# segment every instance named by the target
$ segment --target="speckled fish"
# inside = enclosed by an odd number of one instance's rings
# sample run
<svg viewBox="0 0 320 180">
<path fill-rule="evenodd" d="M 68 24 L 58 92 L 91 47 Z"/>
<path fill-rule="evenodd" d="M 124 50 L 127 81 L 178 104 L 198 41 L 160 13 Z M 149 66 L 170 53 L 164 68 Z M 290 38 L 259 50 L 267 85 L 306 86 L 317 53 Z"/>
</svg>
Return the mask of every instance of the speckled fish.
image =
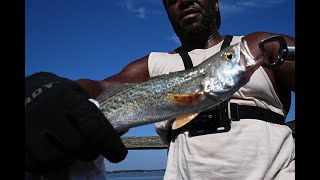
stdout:
<svg viewBox="0 0 320 180">
<path fill-rule="evenodd" d="M 218 104 L 227 99 L 233 94 L 242 86 L 248 82 L 252 74 L 261 64 L 261 60 L 254 58 L 251 54 L 247 45 L 246 40 L 225 48 L 207 59 L 197 66 L 190 69 L 170 73 L 154 77 L 146 81 L 139 83 L 116 85 L 109 89 L 104 90 L 96 99 L 100 105 L 100 109 L 118 132 L 123 132 L 129 130 L 130 128 L 175 118 L 172 128 L 176 129 L 181 127 L 193 119 L 201 112 Z"/>
</svg>

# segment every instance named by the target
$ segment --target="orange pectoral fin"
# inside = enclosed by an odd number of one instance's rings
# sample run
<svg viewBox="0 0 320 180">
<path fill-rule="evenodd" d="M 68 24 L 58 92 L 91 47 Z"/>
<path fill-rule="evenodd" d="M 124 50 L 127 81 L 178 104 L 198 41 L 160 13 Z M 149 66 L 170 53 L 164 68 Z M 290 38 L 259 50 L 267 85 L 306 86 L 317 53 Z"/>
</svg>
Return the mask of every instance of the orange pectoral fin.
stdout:
<svg viewBox="0 0 320 180">
<path fill-rule="evenodd" d="M 199 114 L 197 113 L 188 113 L 181 116 L 178 116 L 173 123 L 172 127 L 173 131 L 175 129 L 177 129 L 183 126 L 189 122 L 193 119 Z"/>
<path fill-rule="evenodd" d="M 177 105 L 186 105 L 191 104 L 197 100 L 198 100 L 198 99 L 202 93 L 193 93 L 191 94 L 169 94 L 166 96 L 166 100 L 167 98 L 172 104 Z"/>
</svg>

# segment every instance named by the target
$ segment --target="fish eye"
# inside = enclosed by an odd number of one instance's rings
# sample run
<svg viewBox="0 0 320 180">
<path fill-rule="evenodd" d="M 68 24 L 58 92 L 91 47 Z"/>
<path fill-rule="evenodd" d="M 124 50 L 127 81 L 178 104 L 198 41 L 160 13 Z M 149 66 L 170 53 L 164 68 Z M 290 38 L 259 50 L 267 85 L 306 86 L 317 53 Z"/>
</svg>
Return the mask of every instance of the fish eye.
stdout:
<svg viewBox="0 0 320 180">
<path fill-rule="evenodd" d="M 235 54 L 234 53 L 233 51 L 229 51 L 225 52 L 226 61 L 227 60 L 232 60 L 233 59 Z"/>
</svg>

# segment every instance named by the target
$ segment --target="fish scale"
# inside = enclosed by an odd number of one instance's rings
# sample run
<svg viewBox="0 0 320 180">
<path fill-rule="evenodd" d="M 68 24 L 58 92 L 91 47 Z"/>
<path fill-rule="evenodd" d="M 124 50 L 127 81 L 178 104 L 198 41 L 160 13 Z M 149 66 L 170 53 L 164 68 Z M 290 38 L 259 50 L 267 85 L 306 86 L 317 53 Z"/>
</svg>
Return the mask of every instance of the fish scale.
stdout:
<svg viewBox="0 0 320 180">
<path fill-rule="evenodd" d="M 100 109 L 113 126 L 119 132 L 127 131 L 130 128 L 152 123 L 173 119 L 182 126 L 193 119 L 197 114 L 214 106 L 229 98 L 235 92 L 247 82 L 252 74 L 261 64 L 261 60 L 253 57 L 250 53 L 245 40 L 236 44 L 227 47 L 207 59 L 197 66 L 190 69 L 170 73 L 150 78 L 146 81 L 138 83 L 112 86 L 104 90 L 96 99 L 100 105 Z M 172 127 L 176 129 L 181 127 Z"/>
</svg>

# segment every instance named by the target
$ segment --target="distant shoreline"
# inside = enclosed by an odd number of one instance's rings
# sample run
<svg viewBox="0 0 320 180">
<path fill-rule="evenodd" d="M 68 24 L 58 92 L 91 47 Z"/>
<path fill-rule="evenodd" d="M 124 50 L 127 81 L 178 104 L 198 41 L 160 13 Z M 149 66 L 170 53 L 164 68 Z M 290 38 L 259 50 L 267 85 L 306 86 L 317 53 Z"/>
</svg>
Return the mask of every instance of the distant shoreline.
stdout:
<svg viewBox="0 0 320 180">
<path fill-rule="evenodd" d="M 141 172 L 145 172 L 143 173 L 150 172 L 163 172 L 166 170 L 164 169 L 152 170 L 148 170 L 139 169 L 135 170 L 122 170 L 110 171 L 106 171 L 107 174 L 118 173 L 126 173 Z"/>
</svg>

